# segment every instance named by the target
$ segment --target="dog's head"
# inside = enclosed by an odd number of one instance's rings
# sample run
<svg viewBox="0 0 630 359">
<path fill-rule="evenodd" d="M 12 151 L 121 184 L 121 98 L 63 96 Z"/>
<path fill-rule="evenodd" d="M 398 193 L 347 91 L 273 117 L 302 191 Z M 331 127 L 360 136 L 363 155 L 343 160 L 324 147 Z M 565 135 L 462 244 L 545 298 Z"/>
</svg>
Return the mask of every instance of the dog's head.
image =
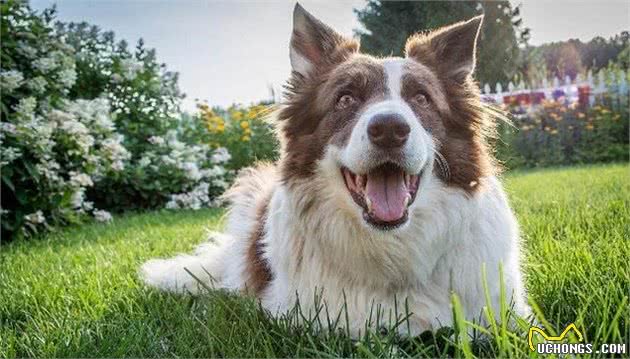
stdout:
<svg viewBox="0 0 630 359">
<path fill-rule="evenodd" d="M 415 35 L 407 40 L 405 57 L 377 58 L 359 53 L 359 42 L 344 37 L 306 12 L 299 4 L 295 6 L 293 21 L 294 25 L 290 46 L 290 57 L 293 73 L 288 85 L 287 103 L 280 114 L 285 145 L 281 172 L 286 183 L 308 183 L 316 176 L 326 178 L 330 188 L 343 188 L 343 195 L 336 196 L 337 202 L 370 227 L 379 230 L 395 229 L 408 222 L 414 201 L 422 201 L 422 190 L 431 180 L 439 180 L 448 186 L 457 186 L 471 194 L 477 190 L 480 179 L 492 170 L 491 160 L 484 142 L 484 111 L 479 98 L 479 92 L 471 77 L 475 64 L 476 41 L 482 21 L 481 16 L 428 33 Z"/>
</svg>

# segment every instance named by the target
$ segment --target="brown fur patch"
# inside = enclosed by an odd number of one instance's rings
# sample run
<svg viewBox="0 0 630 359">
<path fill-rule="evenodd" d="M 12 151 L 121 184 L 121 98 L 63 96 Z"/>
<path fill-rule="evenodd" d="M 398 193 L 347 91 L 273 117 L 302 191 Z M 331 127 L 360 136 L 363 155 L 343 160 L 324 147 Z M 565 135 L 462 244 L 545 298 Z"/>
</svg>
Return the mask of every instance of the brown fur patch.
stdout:
<svg viewBox="0 0 630 359">
<path fill-rule="evenodd" d="M 267 196 L 264 200 L 259 202 L 256 209 L 256 224 L 249 238 L 249 243 L 246 254 L 246 281 L 245 290 L 259 297 L 270 281 L 273 279 L 271 270 L 267 261 L 263 256 L 265 251 L 264 245 L 262 241 L 265 235 L 265 225 L 267 218 L 270 196 Z"/>
<path fill-rule="evenodd" d="M 272 272 L 264 256 L 265 250 L 263 240 L 265 233 L 265 223 L 267 219 L 268 206 L 274 189 L 278 182 L 278 175 L 276 166 L 268 163 L 259 163 L 254 167 L 246 168 L 240 171 L 234 183 L 229 190 L 224 193 L 222 199 L 229 203 L 229 217 L 248 222 L 252 220 L 254 224 L 247 237 L 246 258 L 246 265 L 244 269 L 245 284 L 245 291 L 258 297 L 272 279 Z M 241 227 L 244 223 L 236 223 L 228 222 L 227 225 Z"/>
</svg>

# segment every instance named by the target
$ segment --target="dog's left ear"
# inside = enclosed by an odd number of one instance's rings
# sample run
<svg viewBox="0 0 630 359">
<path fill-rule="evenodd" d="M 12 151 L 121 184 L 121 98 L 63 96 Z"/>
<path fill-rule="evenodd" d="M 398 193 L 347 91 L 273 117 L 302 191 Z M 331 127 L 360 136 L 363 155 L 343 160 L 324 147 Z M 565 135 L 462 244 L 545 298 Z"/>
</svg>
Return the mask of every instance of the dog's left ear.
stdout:
<svg viewBox="0 0 630 359">
<path fill-rule="evenodd" d="M 296 4 L 293 15 L 293 30 L 290 45 L 290 58 L 292 69 L 304 77 L 307 77 L 315 71 L 322 69 L 326 69 L 344 59 L 352 53 L 358 51 L 359 45 L 357 41 L 345 38 L 307 12 L 300 4 Z"/>
<path fill-rule="evenodd" d="M 483 20 L 483 14 L 469 20 L 448 26 L 427 34 L 417 34 L 410 37 L 407 41 L 405 48 L 406 56 L 431 67 L 435 68 L 441 73 L 460 83 L 464 82 L 467 77 L 473 73 L 475 66 L 476 43 Z"/>
</svg>

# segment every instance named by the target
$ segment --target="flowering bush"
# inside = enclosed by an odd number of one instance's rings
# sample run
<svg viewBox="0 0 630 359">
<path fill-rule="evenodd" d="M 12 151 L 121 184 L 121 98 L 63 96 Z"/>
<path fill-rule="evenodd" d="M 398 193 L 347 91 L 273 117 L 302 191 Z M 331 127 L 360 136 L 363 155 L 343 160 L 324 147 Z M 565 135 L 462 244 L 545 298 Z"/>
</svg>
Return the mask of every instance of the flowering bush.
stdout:
<svg viewBox="0 0 630 359">
<path fill-rule="evenodd" d="M 629 118 L 627 97 L 622 96 L 615 99 L 604 99 L 592 107 L 581 106 L 577 103 L 567 103 L 564 98 L 554 101 L 544 100 L 540 106 L 513 106 L 509 109 L 513 115 L 513 126 L 505 125 L 500 126 L 500 140 L 497 144 L 497 156 L 508 168 L 561 165 L 601 162 L 627 161 L 630 148 L 628 144 L 628 124 Z"/>
<path fill-rule="evenodd" d="M 111 101 L 118 131 L 124 135 L 124 145 L 132 154 L 125 169 L 114 176 L 109 176 L 95 184 L 88 193 L 99 206 L 116 211 L 136 209 L 168 207 L 173 208 L 195 208 L 218 204 L 214 199 L 226 187 L 231 173 L 223 167 L 230 160 L 230 154 L 224 149 L 200 145 L 198 136 L 188 136 L 187 116 L 179 113 L 179 106 L 182 96 L 177 85 L 177 74 L 166 70 L 166 65 L 157 63 L 155 50 L 145 48 L 141 39 L 134 50 L 129 50 L 126 41 L 116 42 L 113 32 L 102 32 L 96 27 L 84 23 L 72 24 L 58 24 L 56 30 L 66 36 L 68 43 L 78 50 L 75 57 L 78 71 L 78 80 L 71 93 L 84 97 L 105 96 Z"/>
<path fill-rule="evenodd" d="M 216 107 L 211 109 L 208 105 L 202 103 L 197 106 L 199 110 L 198 120 L 201 125 L 197 132 L 203 134 L 199 140 L 215 148 L 228 148 L 233 158 L 228 167 L 236 170 L 249 166 L 256 161 L 272 161 L 277 159 L 279 145 L 272 125 L 266 120 L 273 108 L 270 104 L 261 104 L 249 107 L 233 106 L 225 110 Z"/>
<path fill-rule="evenodd" d="M 103 183 L 113 183 L 130 180 L 139 181 L 132 186 L 128 186 L 125 194 L 132 194 L 125 201 L 120 194 L 106 199 L 101 197 L 110 193 L 95 187 L 93 196 L 100 199 L 103 203 L 109 203 L 113 206 L 119 206 L 123 205 L 132 209 L 135 205 L 127 202 L 139 197 L 150 206 L 173 208 L 186 208 L 197 209 L 218 204 L 215 198 L 227 188 L 232 172 L 225 169 L 224 165 L 230 160 L 231 156 L 225 148 L 211 149 L 205 145 L 193 145 L 180 141 L 181 136 L 177 130 L 169 130 L 165 136 L 151 136 L 147 141 L 151 146 L 133 166 L 128 166 L 125 175 L 108 179 Z M 130 192 L 137 189 L 137 193 Z"/>
<path fill-rule="evenodd" d="M 3 238 L 10 238 L 16 233 L 32 234 L 55 225 L 77 221 L 91 214 L 96 220 L 108 222 L 113 219 L 107 210 L 160 207 L 177 208 L 196 208 L 218 204 L 214 198 L 227 187 L 232 172 L 223 166 L 232 158 L 225 148 L 211 147 L 187 136 L 187 120 L 177 112 L 182 96 L 177 87 L 177 76 L 155 61 L 155 52 L 144 48 L 141 41 L 132 53 L 124 42 L 115 43 L 113 33 L 104 33 L 86 24 L 52 24 L 54 9 L 46 10 L 40 15 L 30 10 L 26 2 L 9 1 L 2 3 L 2 62 L 0 70 L 2 97 L 0 136 L 1 145 L 2 199 L 1 215 Z"/>
<path fill-rule="evenodd" d="M 1 216 L 3 237 L 17 233 L 32 234 L 56 224 L 75 221 L 91 213 L 98 219 L 107 218 L 107 213 L 94 209 L 93 203 L 86 200 L 85 193 L 96 182 L 105 177 L 122 170 L 130 154 L 122 144 L 123 138 L 117 131 L 112 119 L 109 101 L 103 98 L 71 100 L 68 95 L 77 78 L 73 49 L 49 25 L 53 11 L 47 11 L 40 17 L 34 15 L 27 7 L 20 3 L 9 2 L 2 4 L 2 64 L 0 70 L 2 81 L 2 107 L 0 133 L 2 188 L 2 203 Z"/>
</svg>

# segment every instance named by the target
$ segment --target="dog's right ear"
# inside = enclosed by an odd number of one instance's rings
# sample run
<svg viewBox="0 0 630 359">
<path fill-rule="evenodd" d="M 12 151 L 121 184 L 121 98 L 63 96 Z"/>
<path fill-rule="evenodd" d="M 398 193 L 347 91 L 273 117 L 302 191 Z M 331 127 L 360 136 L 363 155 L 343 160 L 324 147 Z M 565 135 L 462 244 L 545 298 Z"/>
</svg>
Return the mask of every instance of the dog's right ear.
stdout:
<svg viewBox="0 0 630 359">
<path fill-rule="evenodd" d="M 304 77 L 308 77 L 316 71 L 328 69 L 333 65 L 342 61 L 353 53 L 358 51 L 359 46 L 358 42 L 352 39 L 347 39 L 317 19 L 309 13 L 298 3 L 295 6 L 293 16 L 293 30 L 290 45 L 290 58 L 292 69 Z"/>
</svg>

